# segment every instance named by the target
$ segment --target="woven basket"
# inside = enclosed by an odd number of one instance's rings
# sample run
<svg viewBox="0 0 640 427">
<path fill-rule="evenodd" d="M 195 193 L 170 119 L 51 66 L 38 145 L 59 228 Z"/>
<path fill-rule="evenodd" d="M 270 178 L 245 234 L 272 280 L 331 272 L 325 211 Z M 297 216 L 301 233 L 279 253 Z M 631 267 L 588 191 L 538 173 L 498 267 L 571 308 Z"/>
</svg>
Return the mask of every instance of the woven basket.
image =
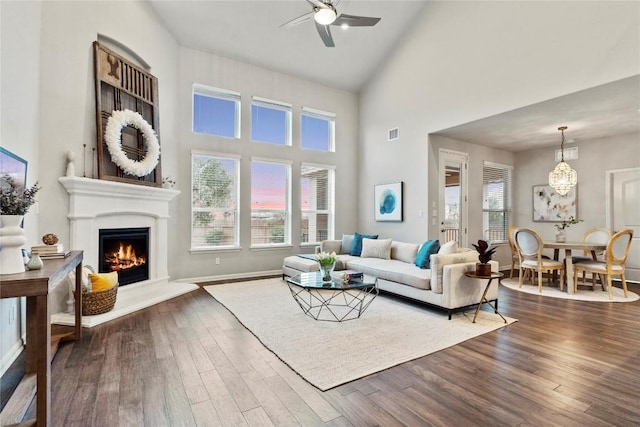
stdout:
<svg viewBox="0 0 640 427">
<path fill-rule="evenodd" d="M 101 314 L 111 311 L 116 303 L 118 284 L 112 288 L 104 291 L 96 292 L 89 292 L 83 289 L 82 296 L 82 315 L 87 316 Z"/>
</svg>

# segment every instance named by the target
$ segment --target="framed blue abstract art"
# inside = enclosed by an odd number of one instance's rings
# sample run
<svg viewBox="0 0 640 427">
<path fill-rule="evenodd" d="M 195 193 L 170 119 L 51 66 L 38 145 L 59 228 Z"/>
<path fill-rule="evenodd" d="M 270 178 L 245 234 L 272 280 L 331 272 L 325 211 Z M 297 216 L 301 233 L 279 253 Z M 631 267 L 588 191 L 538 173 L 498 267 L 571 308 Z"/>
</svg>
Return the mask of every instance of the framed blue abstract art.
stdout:
<svg viewBox="0 0 640 427">
<path fill-rule="evenodd" d="M 399 222 L 403 222 L 403 182 L 374 185 L 374 215 L 376 221 Z"/>
</svg>

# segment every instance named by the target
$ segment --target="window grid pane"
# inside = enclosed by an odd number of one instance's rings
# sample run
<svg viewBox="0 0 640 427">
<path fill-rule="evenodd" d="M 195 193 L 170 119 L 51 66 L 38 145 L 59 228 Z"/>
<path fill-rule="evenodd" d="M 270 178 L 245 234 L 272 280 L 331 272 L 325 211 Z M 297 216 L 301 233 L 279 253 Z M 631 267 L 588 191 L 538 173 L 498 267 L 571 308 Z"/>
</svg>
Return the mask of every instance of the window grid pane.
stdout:
<svg viewBox="0 0 640 427">
<path fill-rule="evenodd" d="M 331 237 L 333 228 L 332 200 L 333 170 L 311 166 L 302 165 L 300 187 L 301 185 L 301 243 L 316 243 Z"/>
<path fill-rule="evenodd" d="M 272 104 L 253 100 L 251 108 L 251 137 L 252 141 L 263 142 L 279 145 L 291 145 L 291 119 L 291 107 L 284 105 Z"/>
<path fill-rule="evenodd" d="M 192 126 L 193 132 L 233 138 L 240 138 L 240 96 L 221 92 L 217 93 L 215 89 L 211 88 L 204 89 L 194 87 L 193 98 L 193 109 Z"/>
<path fill-rule="evenodd" d="M 492 241 L 507 241 L 507 229 L 511 222 L 511 207 L 510 203 L 511 183 L 511 167 L 496 165 L 488 165 L 485 163 L 483 170 L 483 234 L 485 239 Z"/>
<path fill-rule="evenodd" d="M 220 157 L 204 154 L 192 154 L 192 221 L 191 244 L 192 248 L 239 247 L 238 239 L 239 233 L 238 229 L 239 225 L 237 208 L 238 188 L 238 159 Z"/>
<path fill-rule="evenodd" d="M 334 151 L 333 136 L 334 120 L 330 117 L 323 117 L 316 114 L 313 115 L 303 112 L 301 116 L 301 147 L 307 149 L 313 149 L 327 152 Z"/>
<path fill-rule="evenodd" d="M 259 161 L 253 161 L 251 165 L 251 244 L 259 246 L 285 244 L 290 243 L 289 230 L 288 194 L 290 185 L 289 178 L 289 165 L 285 164 Z"/>
</svg>

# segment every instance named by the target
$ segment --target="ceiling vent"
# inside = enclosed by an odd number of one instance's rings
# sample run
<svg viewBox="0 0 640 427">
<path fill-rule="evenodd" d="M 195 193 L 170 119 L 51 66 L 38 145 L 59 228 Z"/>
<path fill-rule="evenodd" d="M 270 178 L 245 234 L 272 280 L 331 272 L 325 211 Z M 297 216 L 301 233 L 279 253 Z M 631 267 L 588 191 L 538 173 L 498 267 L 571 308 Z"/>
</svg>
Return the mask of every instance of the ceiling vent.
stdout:
<svg viewBox="0 0 640 427">
<path fill-rule="evenodd" d="M 390 129 L 388 132 L 388 141 L 393 141 L 398 139 L 399 137 L 399 128 L 395 127 L 397 128 Z"/>
<path fill-rule="evenodd" d="M 578 147 L 573 147 L 571 148 L 565 148 L 564 151 L 564 159 L 565 161 L 572 160 L 577 160 L 578 158 Z M 562 157 L 562 154 L 560 149 L 556 149 L 558 150 L 555 150 L 555 161 L 559 163 Z"/>
</svg>

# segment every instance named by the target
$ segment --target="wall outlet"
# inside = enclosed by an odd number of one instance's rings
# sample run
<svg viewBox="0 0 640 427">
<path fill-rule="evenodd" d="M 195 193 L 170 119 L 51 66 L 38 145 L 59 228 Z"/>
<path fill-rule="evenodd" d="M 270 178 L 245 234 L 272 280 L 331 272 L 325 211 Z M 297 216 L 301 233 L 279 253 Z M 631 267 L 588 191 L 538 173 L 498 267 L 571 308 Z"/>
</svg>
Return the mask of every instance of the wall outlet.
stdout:
<svg viewBox="0 0 640 427">
<path fill-rule="evenodd" d="M 215 259 L 215 263 L 216 265 L 220 265 L 220 258 L 218 257 L 216 258 Z"/>
</svg>

